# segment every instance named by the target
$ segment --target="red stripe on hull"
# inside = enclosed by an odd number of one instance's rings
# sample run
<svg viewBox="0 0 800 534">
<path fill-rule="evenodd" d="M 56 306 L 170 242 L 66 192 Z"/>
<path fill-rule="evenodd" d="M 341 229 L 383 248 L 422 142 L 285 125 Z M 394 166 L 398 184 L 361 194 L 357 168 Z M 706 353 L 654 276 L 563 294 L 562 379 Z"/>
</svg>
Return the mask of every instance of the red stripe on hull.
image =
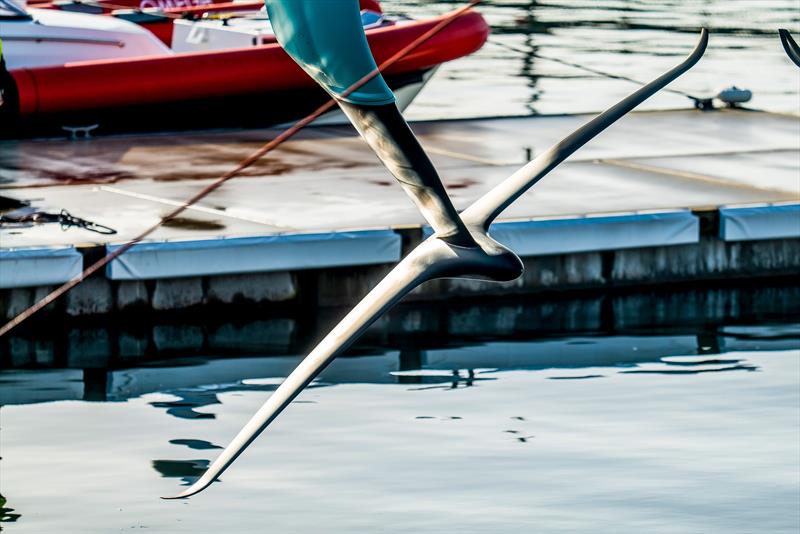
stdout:
<svg viewBox="0 0 800 534">
<path fill-rule="evenodd" d="M 18 86 L 21 116 L 71 112 L 225 97 L 314 87 L 314 83 L 286 54 L 277 43 L 264 46 L 233 50 L 177 54 L 165 57 L 144 57 L 121 60 L 92 61 L 68 64 L 63 66 L 16 70 L 11 72 Z M 454 20 L 443 30 L 394 65 L 386 74 L 398 74 L 423 70 L 474 52 L 482 46 L 488 37 L 489 27 L 478 12 L 469 11 Z M 369 42 L 378 64 L 389 57 L 436 24 L 440 19 L 436 18 L 407 24 L 400 24 L 367 31 Z"/>
</svg>

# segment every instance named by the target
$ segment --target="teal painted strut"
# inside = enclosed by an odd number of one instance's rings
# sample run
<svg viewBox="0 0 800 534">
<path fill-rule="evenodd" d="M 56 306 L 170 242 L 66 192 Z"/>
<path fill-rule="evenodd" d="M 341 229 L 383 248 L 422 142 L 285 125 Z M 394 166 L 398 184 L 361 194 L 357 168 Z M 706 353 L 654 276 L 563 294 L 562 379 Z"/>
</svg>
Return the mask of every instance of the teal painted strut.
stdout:
<svg viewBox="0 0 800 534">
<path fill-rule="evenodd" d="M 396 106 L 393 94 L 379 73 L 346 97 L 340 96 L 366 76 L 377 70 L 362 26 L 358 0 L 265 0 L 272 26 L 280 44 L 294 60 L 324 88 L 336 98 L 342 110 L 400 184 L 438 235 L 452 243 L 463 246 L 476 246 L 460 218 L 433 165 Z"/>
<path fill-rule="evenodd" d="M 344 98 L 340 96 L 346 89 L 377 68 L 362 27 L 358 0 L 266 0 L 267 11 L 278 42 L 308 74 L 333 96 L 352 104 L 375 105 L 389 104 L 395 101 L 394 95 L 379 73 L 364 85 Z"/>
</svg>

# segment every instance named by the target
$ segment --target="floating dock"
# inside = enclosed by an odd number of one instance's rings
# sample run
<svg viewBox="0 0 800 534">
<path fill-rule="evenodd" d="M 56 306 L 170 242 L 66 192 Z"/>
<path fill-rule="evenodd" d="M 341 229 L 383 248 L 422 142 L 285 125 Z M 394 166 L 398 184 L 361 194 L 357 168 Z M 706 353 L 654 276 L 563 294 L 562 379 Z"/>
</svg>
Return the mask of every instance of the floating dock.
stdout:
<svg viewBox="0 0 800 534">
<path fill-rule="evenodd" d="M 524 257 L 527 274 L 508 285 L 459 280 L 429 281 L 407 298 L 419 301 L 475 296 L 524 294 L 542 291 L 596 289 L 740 277 L 789 276 L 800 271 L 800 117 L 744 110 L 695 111 L 634 112 L 591 142 L 511 206 L 492 228 L 492 235 Z M 90 278 L 45 310 L 52 316 L 81 316 L 147 310 L 169 312 L 247 303 L 282 306 L 292 303 L 318 307 L 348 305 L 362 296 L 410 249 L 430 233 L 415 207 L 354 131 L 348 126 L 317 126 L 305 130 L 108 265 L 103 275 Z M 10 318 L 108 252 L 136 236 L 277 134 L 278 130 L 247 130 L 119 136 L 84 140 L 30 140 L 0 142 L 0 195 L 8 204 L 18 200 L 47 213 L 65 209 L 75 216 L 116 229 L 114 236 L 51 224 L 4 226 L 0 231 L 0 313 Z M 457 207 L 462 209 L 590 117 L 583 115 L 417 122 L 412 126 L 435 163 Z"/>
</svg>

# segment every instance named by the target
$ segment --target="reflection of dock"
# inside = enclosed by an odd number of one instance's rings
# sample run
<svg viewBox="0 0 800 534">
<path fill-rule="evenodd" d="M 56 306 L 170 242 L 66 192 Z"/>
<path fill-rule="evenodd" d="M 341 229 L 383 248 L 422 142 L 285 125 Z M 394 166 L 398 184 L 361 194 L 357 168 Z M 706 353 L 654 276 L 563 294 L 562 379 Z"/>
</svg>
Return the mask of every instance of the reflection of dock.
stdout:
<svg viewBox="0 0 800 534">
<path fill-rule="evenodd" d="M 436 281 L 421 288 L 411 298 L 433 300 L 456 295 L 532 292 L 549 289 L 609 287 L 739 276 L 786 275 L 800 268 L 799 119 L 786 115 L 727 110 L 712 112 L 685 111 L 634 113 L 590 144 L 511 207 L 492 233 L 530 260 L 524 279 L 500 286 L 464 281 Z M 105 275 L 83 283 L 53 309 L 71 315 L 99 314 L 129 308 L 168 310 L 242 302 L 303 302 L 318 305 L 345 305 L 366 291 L 382 271 L 424 235 L 419 214 L 363 145 L 347 128 L 326 126 L 309 130 L 231 182 L 110 265 Z M 48 288 L 75 275 L 84 264 L 155 222 L 162 214 L 234 165 L 274 131 L 249 131 L 101 138 L 87 142 L 31 141 L 0 143 L 1 196 L 30 201 L 35 208 L 50 212 L 65 209 L 80 217 L 116 228 L 120 233 L 107 237 L 74 228 L 64 232 L 52 225 L 1 231 L 0 282 L 4 314 L 13 316 Z M 467 205 L 521 165 L 530 153 L 540 152 L 587 117 L 581 116 L 439 121 L 414 125 L 440 171 L 458 207 Z"/>
<path fill-rule="evenodd" d="M 691 335 L 658 336 L 580 337 L 539 341 L 490 343 L 454 349 L 419 350 L 412 354 L 396 352 L 338 359 L 320 376 L 320 386 L 348 383 L 448 384 L 452 387 L 485 380 L 482 371 L 536 370 L 547 369 L 557 370 L 620 366 L 624 368 L 640 364 L 660 362 L 666 357 L 703 354 L 703 339 Z M 150 393 L 165 392 L 178 396 L 180 400 L 152 403 L 157 408 L 166 409 L 169 415 L 184 418 L 204 417 L 192 409 L 218 403 L 217 394 L 238 391 L 273 391 L 281 381 L 301 360 L 301 356 L 262 357 L 197 360 L 191 365 L 174 365 L 164 361 L 161 366 L 113 370 L 81 374 L 81 370 L 7 371 L 0 374 L 4 383 L 0 396 L 0 405 L 21 404 L 62 400 L 90 400 L 121 401 Z M 763 338 L 757 343 L 722 337 L 724 346 L 716 348 L 730 351 L 745 351 L 757 345 L 760 350 L 790 350 L 797 347 L 797 336 L 790 339 Z M 766 333 L 765 329 L 753 329 L 754 333 Z"/>
<path fill-rule="evenodd" d="M 454 387 L 488 379 L 480 370 L 559 369 L 561 374 L 582 373 L 579 369 L 653 364 L 668 356 L 716 354 L 735 351 L 796 349 L 800 335 L 795 322 L 800 307 L 800 286 L 779 288 L 721 289 L 710 291 L 673 291 L 668 293 L 600 296 L 566 300 L 540 298 L 533 302 L 499 302 L 492 304 L 414 305 L 397 308 L 374 326 L 348 356 L 337 359 L 323 374 L 318 385 L 353 383 L 449 384 Z M 153 392 L 169 392 L 180 398 L 156 405 L 177 417 L 198 417 L 194 408 L 216 403 L 218 393 L 247 390 L 270 391 L 298 364 L 315 328 L 300 318 L 261 319 L 235 325 L 220 319 L 199 318 L 196 323 L 137 325 L 133 331 L 82 326 L 57 334 L 12 337 L 4 346 L 0 363 L 0 405 L 75 399 L 120 401 Z M 172 334 L 169 345 L 156 340 L 167 328 Z M 182 329 L 200 337 L 174 334 Z M 288 333 L 281 341 L 276 334 L 282 331 Z"/>
</svg>

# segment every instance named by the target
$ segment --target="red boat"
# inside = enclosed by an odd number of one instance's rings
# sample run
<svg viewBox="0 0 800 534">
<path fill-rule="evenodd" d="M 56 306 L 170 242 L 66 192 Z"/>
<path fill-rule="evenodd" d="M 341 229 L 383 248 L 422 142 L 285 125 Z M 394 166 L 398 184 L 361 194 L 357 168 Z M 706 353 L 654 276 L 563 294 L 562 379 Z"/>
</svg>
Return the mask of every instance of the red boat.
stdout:
<svg viewBox="0 0 800 534">
<path fill-rule="evenodd" d="M 98 126 L 96 132 L 190 128 L 265 126 L 300 118 L 321 104 L 328 96 L 289 58 L 275 40 L 263 10 L 257 11 L 264 3 L 214 3 L 184 7 L 115 9 L 148 0 L 120 0 L 112 5 L 96 3 L 40 3 L 4 19 L 2 6 L 16 6 L 12 0 L 0 0 L 0 36 L 4 43 L 4 52 L 14 84 L 0 117 L 4 136 L 15 137 L 34 134 L 62 133 L 62 127 Z M 400 105 L 407 105 L 439 64 L 477 51 L 488 37 L 488 25 L 476 11 L 465 12 L 386 71 L 384 77 L 397 94 Z M 374 0 L 362 0 L 362 19 L 371 49 L 379 64 L 437 24 L 440 18 L 422 20 L 394 19 L 384 16 Z M 86 58 L 87 53 L 98 53 L 104 56 Z M 70 57 L 70 48 L 82 55 Z M 73 12 L 89 10 L 92 14 Z"/>
</svg>

